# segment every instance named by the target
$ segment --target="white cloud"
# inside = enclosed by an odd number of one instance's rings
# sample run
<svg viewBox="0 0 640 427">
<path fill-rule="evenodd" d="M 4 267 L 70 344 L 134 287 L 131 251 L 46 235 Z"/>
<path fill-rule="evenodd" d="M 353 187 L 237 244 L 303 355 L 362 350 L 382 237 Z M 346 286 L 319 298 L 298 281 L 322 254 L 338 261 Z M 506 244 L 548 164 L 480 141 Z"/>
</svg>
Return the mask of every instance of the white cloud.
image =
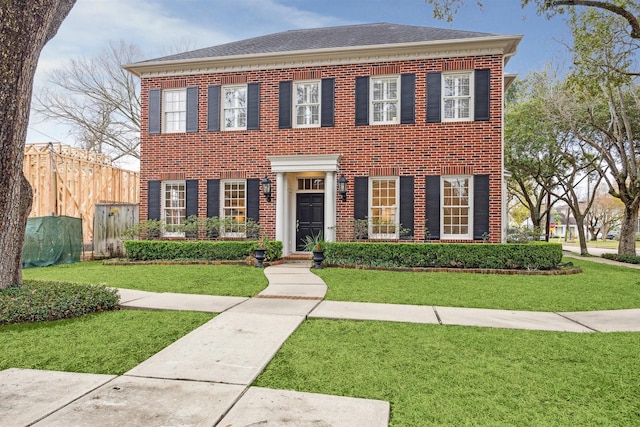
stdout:
<svg viewBox="0 0 640 427">
<path fill-rule="evenodd" d="M 336 16 L 326 15 L 316 13 L 283 4 L 275 0 L 235 0 L 234 6 L 244 8 L 259 16 L 260 19 L 273 22 L 286 29 L 296 29 L 322 27 L 344 25 L 352 23 Z"/>
</svg>

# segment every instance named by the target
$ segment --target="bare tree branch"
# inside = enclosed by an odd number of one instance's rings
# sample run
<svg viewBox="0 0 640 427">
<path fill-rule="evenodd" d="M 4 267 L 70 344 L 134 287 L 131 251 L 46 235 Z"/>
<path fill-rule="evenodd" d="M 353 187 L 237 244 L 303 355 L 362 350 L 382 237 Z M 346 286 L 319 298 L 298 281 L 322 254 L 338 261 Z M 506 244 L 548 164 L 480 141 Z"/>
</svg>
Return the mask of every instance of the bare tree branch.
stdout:
<svg viewBox="0 0 640 427">
<path fill-rule="evenodd" d="M 50 72 L 47 79 L 50 86 L 35 94 L 35 101 L 33 109 L 41 118 L 69 125 L 82 147 L 91 151 L 97 151 L 111 155 L 115 160 L 128 155 L 139 159 L 140 99 L 140 90 L 137 78 L 120 67 L 122 63 L 131 63 L 141 59 L 143 55 L 138 46 L 122 42 L 112 43 L 97 56 L 90 58 L 81 58 L 72 60 L 64 67 Z"/>
</svg>

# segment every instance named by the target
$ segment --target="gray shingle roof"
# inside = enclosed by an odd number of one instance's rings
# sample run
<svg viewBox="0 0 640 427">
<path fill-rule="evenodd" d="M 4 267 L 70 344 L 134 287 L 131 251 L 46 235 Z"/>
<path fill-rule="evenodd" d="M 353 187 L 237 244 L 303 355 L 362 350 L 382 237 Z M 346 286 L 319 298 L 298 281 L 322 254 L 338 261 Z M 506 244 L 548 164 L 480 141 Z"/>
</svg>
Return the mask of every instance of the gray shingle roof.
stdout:
<svg viewBox="0 0 640 427">
<path fill-rule="evenodd" d="M 283 52 L 313 50 L 333 48 L 435 41 L 474 38 L 491 36 L 495 34 L 416 26 L 402 25 L 386 23 L 368 24 L 296 30 L 272 34 L 238 41 L 154 59 L 146 62 L 200 59 L 230 56 Z"/>
</svg>

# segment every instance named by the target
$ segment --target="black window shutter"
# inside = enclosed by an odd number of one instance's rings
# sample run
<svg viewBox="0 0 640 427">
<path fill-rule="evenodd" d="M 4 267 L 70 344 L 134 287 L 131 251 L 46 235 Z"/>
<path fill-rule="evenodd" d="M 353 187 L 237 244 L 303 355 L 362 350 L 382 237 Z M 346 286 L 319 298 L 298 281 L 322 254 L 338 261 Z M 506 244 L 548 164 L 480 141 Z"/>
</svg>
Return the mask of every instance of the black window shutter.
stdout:
<svg viewBox="0 0 640 427">
<path fill-rule="evenodd" d="M 198 87 L 187 87 L 186 92 L 186 132 L 198 132 Z"/>
<path fill-rule="evenodd" d="M 441 122 L 441 107 L 442 101 L 441 76 L 441 72 L 431 72 L 427 74 L 427 123 L 434 123 Z"/>
<path fill-rule="evenodd" d="M 368 177 L 355 177 L 354 182 L 354 219 L 364 219 L 368 217 Z"/>
<path fill-rule="evenodd" d="M 475 175 L 473 187 L 474 188 L 473 225 L 473 236 L 474 240 L 483 240 L 483 233 L 489 233 L 489 175 Z"/>
<path fill-rule="evenodd" d="M 185 214 L 187 218 L 191 216 L 198 216 L 198 180 L 186 180 L 185 185 L 186 187 Z"/>
<path fill-rule="evenodd" d="M 357 126 L 369 124 L 369 79 L 368 75 L 363 77 L 356 77 L 355 86 L 355 125 Z"/>
<path fill-rule="evenodd" d="M 247 179 L 247 210 L 246 212 L 247 218 L 259 223 L 259 213 L 260 191 L 260 179 L 255 179 Z"/>
<path fill-rule="evenodd" d="M 479 70 L 475 70 L 475 75 L 474 79 L 475 83 L 474 102 L 474 119 L 477 121 L 488 121 L 490 117 L 490 69 L 481 69 Z"/>
<path fill-rule="evenodd" d="M 149 220 L 160 220 L 161 218 L 160 210 L 161 198 L 161 181 L 157 181 L 148 181 L 148 211 L 147 215 Z"/>
<path fill-rule="evenodd" d="M 400 176 L 400 215 L 399 213 L 401 228 L 407 230 L 399 236 L 402 239 L 408 239 L 414 235 L 414 176 Z"/>
<path fill-rule="evenodd" d="M 221 97 L 220 92 L 221 89 L 219 85 L 213 86 L 208 86 L 208 96 L 207 107 L 208 118 L 207 131 L 220 131 L 220 101 Z"/>
<path fill-rule="evenodd" d="M 207 218 L 220 217 L 219 209 L 220 201 L 220 179 L 207 179 Z"/>
<path fill-rule="evenodd" d="M 368 177 L 354 177 L 354 219 L 359 220 L 366 220 L 368 216 L 368 196 L 369 194 L 368 189 L 368 185 L 369 181 Z M 369 236 L 364 236 L 362 237 L 366 238 Z"/>
<path fill-rule="evenodd" d="M 279 129 L 292 128 L 292 81 L 280 81 L 279 84 Z"/>
<path fill-rule="evenodd" d="M 150 89 L 148 99 L 148 134 L 159 134 L 161 131 L 161 89 Z"/>
<path fill-rule="evenodd" d="M 260 99 L 260 83 L 251 83 L 247 85 L 247 130 L 259 130 Z"/>
<path fill-rule="evenodd" d="M 401 124 L 411 124 L 415 123 L 415 74 L 401 74 L 401 80 L 400 121 Z"/>
<path fill-rule="evenodd" d="M 440 176 L 426 176 L 426 218 L 427 220 L 426 225 L 431 239 L 440 239 Z"/>
<path fill-rule="evenodd" d="M 198 216 L 198 180 L 186 180 L 185 185 L 185 193 L 186 198 L 185 203 L 185 219 L 193 216 Z M 197 237 L 197 231 L 195 232 L 186 232 L 184 237 Z"/>
<path fill-rule="evenodd" d="M 335 79 L 331 78 L 321 79 L 321 127 L 334 127 L 334 93 Z"/>
</svg>

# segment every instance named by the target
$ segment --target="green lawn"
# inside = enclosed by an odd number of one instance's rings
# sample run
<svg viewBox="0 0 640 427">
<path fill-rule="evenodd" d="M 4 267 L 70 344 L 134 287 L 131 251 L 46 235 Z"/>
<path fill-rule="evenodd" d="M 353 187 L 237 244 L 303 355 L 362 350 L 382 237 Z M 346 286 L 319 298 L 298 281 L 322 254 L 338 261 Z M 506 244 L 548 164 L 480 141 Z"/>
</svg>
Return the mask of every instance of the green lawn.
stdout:
<svg viewBox="0 0 640 427">
<path fill-rule="evenodd" d="M 250 297 L 255 295 L 265 288 L 268 283 L 262 269 L 248 266 L 228 265 L 105 265 L 101 262 L 95 261 L 52 266 L 48 267 L 23 269 L 23 275 L 24 279 L 33 279 L 67 281 L 92 284 L 103 283 L 110 287 L 134 289 L 155 292 L 168 292 L 213 295 Z"/>
<path fill-rule="evenodd" d="M 559 426 L 577 425 L 634 426 L 640 417 L 640 359 L 636 356 L 640 343 L 640 333 L 603 333 L 583 334 L 384 322 L 307 319 L 287 341 L 254 385 L 267 387 L 386 400 L 391 402 L 391 426 L 466 425 L 510 426 L 514 425 Z M 458 273 L 414 273 L 337 269 L 314 270 L 329 284 L 328 299 L 378 302 L 533 310 L 558 310 L 565 311 L 640 307 L 640 273 L 636 270 L 579 260 L 573 261 L 584 269 L 583 274 L 564 276 L 513 276 Z M 183 335 L 212 318 L 211 314 L 159 311 L 122 311 L 93 314 L 77 319 L 29 324 L 0 326 L 0 368 L 17 367 L 99 373 L 122 374 Z M 192 292 L 225 295 L 253 295 L 267 284 L 262 270 L 249 267 L 188 265 L 104 266 L 99 263 L 81 263 L 72 265 L 24 270 L 24 277 L 106 283 L 111 286 L 157 291 Z"/>
<path fill-rule="evenodd" d="M 265 387 L 384 400 L 391 402 L 391 426 L 489 425 L 494 426 L 577 426 L 581 425 L 636 426 L 640 417 L 640 361 L 637 354 L 640 343 L 640 333 L 580 334 L 448 326 L 359 321 L 308 320 L 293 334 L 254 385 Z"/>
<path fill-rule="evenodd" d="M 123 310 L 93 314 L 73 319 L 43 322 L 0 326 L 0 371 L 11 367 L 105 374 L 122 374 L 140 363 L 181 337 L 214 317 L 208 313 L 164 311 Z"/>
<path fill-rule="evenodd" d="M 582 267 L 583 273 L 572 275 L 555 276 L 497 275 L 487 274 L 424 272 L 419 273 L 331 268 L 314 270 L 328 285 L 327 300 L 466 307 L 537 311 L 577 311 L 640 308 L 640 272 L 634 269 L 571 259 L 576 266 Z"/>
</svg>

